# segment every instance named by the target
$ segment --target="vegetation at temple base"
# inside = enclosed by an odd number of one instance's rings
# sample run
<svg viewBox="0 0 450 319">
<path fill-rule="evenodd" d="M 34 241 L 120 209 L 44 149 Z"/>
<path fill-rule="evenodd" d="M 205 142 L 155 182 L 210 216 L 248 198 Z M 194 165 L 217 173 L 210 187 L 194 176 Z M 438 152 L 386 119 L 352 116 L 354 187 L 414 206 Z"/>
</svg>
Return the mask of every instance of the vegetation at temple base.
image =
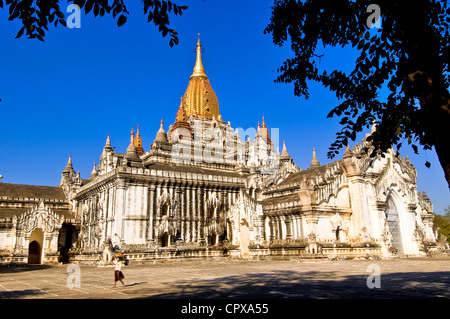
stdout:
<svg viewBox="0 0 450 319">
<path fill-rule="evenodd" d="M 442 234 L 443 235 L 447 238 L 447 241 L 450 245 L 450 206 L 449 206 L 444 210 L 446 214 L 440 215 L 442 214 L 434 214 L 433 227 L 434 230 L 438 232 L 438 239 L 440 239 Z"/>
</svg>

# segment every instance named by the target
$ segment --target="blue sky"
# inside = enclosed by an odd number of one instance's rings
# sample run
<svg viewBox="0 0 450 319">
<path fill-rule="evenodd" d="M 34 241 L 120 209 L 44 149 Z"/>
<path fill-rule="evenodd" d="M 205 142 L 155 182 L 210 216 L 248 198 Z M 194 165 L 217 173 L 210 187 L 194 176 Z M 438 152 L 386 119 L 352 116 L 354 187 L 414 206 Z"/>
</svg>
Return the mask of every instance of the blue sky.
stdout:
<svg viewBox="0 0 450 319">
<path fill-rule="evenodd" d="M 291 53 L 288 47 L 278 47 L 273 44 L 270 36 L 262 33 L 269 22 L 272 2 L 259 0 L 235 1 L 193 0 L 176 3 L 190 6 L 182 16 L 172 17 L 170 26 L 179 32 L 180 44 L 170 49 L 168 38 L 163 38 L 154 25 L 147 22 L 139 1 L 129 1 L 130 15 L 126 24 L 118 28 L 112 17 L 94 18 L 92 14 L 81 16 L 81 29 L 51 27 L 45 38 L 45 43 L 24 38 L 14 39 L 20 23 L 7 21 L 7 10 L 0 10 L 0 129 L 0 174 L 4 176 L 2 182 L 41 185 L 57 185 L 70 154 L 76 171 L 80 170 L 82 178 L 88 178 L 94 163 L 98 161 L 108 133 L 117 152 L 125 152 L 129 142 L 129 132 L 139 124 L 144 149 L 148 150 L 158 130 L 161 117 L 165 120 L 165 129 L 174 122 L 180 99 L 186 89 L 195 61 L 195 46 L 199 32 L 203 46 L 203 64 L 218 98 L 223 119 L 230 122 L 233 128 L 254 129 L 264 114 L 268 127 L 279 128 L 280 142 L 286 141 L 287 148 L 297 165 L 304 169 L 309 167 L 314 146 L 321 164 L 332 162 L 325 156 L 340 127 L 337 119 L 327 119 L 326 115 L 338 102 L 334 94 L 318 84 L 311 83 L 309 100 L 293 96 L 293 86 L 273 82 L 277 75 L 276 70 Z M 402 156 L 408 156 L 418 171 L 418 190 L 425 190 L 434 204 L 435 212 L 440 213 L 450 204 L 450 194 L 434 150 L 415 155 L 410 148 L 404 146 L 401 151 Z M 326 48 L 321 67 L 328 69 L 337 68 L 352 69 L 354 53 L 338 48 Z M 431 164 L 431 170 L 423 165 L 428 160 Z"/>
</svg>

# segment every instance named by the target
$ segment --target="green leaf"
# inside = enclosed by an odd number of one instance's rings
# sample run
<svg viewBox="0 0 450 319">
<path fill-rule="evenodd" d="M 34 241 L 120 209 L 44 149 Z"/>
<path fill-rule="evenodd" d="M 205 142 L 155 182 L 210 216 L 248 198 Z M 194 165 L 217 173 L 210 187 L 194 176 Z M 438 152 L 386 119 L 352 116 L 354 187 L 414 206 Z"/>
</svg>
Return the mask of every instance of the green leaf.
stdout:
<svg viewBox="0 0 450 319">
<path fill-rule="evenodd" d="M 123 25 L 123 24 L 127 22 L 127 17 L 125 15 L 121 15 L 118 19 L 117 24 L 119 27 Z"/>
<path fill-rule="evenodd" d="M 94 1 L 92 0 L 88 0 L 85 5 L 85 14 L 88 14 L 91 10 L 94 4 Z"/>
<path fill-rule="evenodd" d="M 363 41 L 362 39 L 358 44 L 357 49 L 360 50 L 362 49 L 365 43 L 364 39 Z"/>
<path fill-rule="evenodd" d="M 97 3 L 95 3 L 93 11 L 94 12 L 94 16 L 97 17 L 99 13 L 100 9 L 99 4 Z"/>
<path fill-rule="evenodd" d="M 25 26 L 23 26 L 19 31 L 16 36 L 15 39 L 16 37 L 16 39 L 21 37 L 22 36 L 25 29 Z"/>
</svg>

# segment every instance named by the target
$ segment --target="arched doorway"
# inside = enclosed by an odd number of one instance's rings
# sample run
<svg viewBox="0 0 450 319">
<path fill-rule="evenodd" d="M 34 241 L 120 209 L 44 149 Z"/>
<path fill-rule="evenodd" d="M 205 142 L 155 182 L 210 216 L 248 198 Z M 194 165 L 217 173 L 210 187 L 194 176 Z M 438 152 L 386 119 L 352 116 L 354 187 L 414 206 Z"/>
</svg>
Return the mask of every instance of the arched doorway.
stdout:
<svg viewBox="0 0 450 319">
<path fill-rule="evenodd" d="M 340 233 L 341 229 L 339 225 L 338 227 L 337 225 L 335 234 L 336 236 L 336 241 L 339 242 L 340 240 Z"/>
<path fill-rule="evenodd" d="M 36 228 L 31 234 L 30 236 L 28 250 L 28 264 L 42 264 L 42 252 L 44 235 L 42 229 L 38 228 Z"/>
<path fill-rule="evenodd" d="M 161 237 L 161 247 L 168 247 L 170 244 L 171 237 L 168 232 L 165 232 Z"/>
<path fill-rule="evenodd" d="M 169 216 L 169 206 L 166 202 L 162 207 L 161 211 L 161 215 L 162 217 L 167 216 Z"/>
<path fill-rule="evenodd" d="M 60 262 L 68 262 L 69 260 L 68 251 L 72 248 L 74 244 L 77 240 L 78 234 L 77 230 L 75 226 L 71 224 L 63 223 L 63 224 L 59 232 L 58 243 L 58 250 L 60 254 Z"/>
<path fill-rule="evenodd" d="M 385 213 L 386 215 L 386 220 L 389 231 L 392 236 L 391 246 L 396 250 L 397 254 L 403 254 L 403 245 L 401 237 L 401 232 L 399 216 L 398 210 L 396 205 L 394 201 L 390 195 L 387 201 L 387 208 Z"/>
<path fill-rule="evenodd" d="M 219 236 L 215 233 L 214 232 L 208 236 L 208 242 L 209 242 L 208 244 L 212 246 L 217 245 L 219 242 L 218 238 Z"/>
<path fill-rule="evenodd" d="M 41 264 L 41 248 L 40 244 L 36 241 L 35 240 L 31 242 L 30 241 L 29 247 L 28 264 Z"/>
</svg>

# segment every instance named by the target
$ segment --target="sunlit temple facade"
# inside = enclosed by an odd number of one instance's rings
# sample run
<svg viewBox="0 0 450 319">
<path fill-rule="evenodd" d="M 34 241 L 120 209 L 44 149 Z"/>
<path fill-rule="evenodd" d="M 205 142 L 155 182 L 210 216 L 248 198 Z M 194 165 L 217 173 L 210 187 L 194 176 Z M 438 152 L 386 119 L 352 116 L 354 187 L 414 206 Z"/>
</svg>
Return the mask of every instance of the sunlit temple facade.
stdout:
<svg viewBox="0 0 450 319">
<path fill-rule="evenodd" d="M 88 180 L 75 171 L 71 157 L 63 171 L 60 184 L 54 187 L 0 183 L 0 262 L 39 264 L 53 262 L 108 262 L 117 250 L 132 260 L 153 260 L 163 258 L 220 257 L 252 258 L 293 257 L 368 257 L 425 256 L 437 245 L 432 228 L 432 204 L 424 192 L 417 192 L 417 172 L 407 158 L 398 157 L 392 149 L 384 157 L 370 158 L 371 145 L 366 139 L 345 151 L 341 159 L 324 165 L 320 164 L 313 149 L 311 165 L 304 169 L 297 166 L 284 145 L 279 145 L 279 130 L 269 129 L 264 118 L 254 131 L 239 132 L 221 117 L 218 99 L 203 68 L 201 44 L 198 40 L 195 66 L 186 90 L 174 112 L 174 122 L 165 130 L 163 120 L 147 150 L 140 136 L 140 127 L 130 132 L 130 144 L 124 153 L 116 152 L 109 135 Z"/>
</svg>

